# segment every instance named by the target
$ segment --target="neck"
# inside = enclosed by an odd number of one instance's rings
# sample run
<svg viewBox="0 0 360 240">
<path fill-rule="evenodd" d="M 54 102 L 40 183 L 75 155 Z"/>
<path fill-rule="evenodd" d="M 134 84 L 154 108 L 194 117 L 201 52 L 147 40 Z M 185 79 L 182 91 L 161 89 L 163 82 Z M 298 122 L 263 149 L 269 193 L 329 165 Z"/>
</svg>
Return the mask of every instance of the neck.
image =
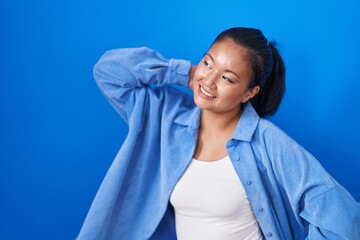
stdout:
<svg viewBox="0 0 360 240">
<path fill-rule="evenodd" d="M 231 132 L 235 129 L 238 122 L 240 118 L 242 110 L 240 108 L 238 111 L 234 111 L 226 113 L 217 113 L 205 110 L 202 111 L 201 118 L 201 123 L 200 125 L 202 130 L 208 132 L 224 132 L 231 131 Z"/>
</svg>

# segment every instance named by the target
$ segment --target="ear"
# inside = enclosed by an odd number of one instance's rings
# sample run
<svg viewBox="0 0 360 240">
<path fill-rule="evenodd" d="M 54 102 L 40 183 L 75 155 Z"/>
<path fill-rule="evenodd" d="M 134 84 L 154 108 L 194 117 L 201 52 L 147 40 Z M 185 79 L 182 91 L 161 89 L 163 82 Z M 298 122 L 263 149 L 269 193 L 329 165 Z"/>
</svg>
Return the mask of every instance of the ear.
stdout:
<svg viewBox="0 0 360 240">
<path fill-rule="evenodd" d="M 255 96 L 255 95 L 259 93 L 260 89 L 260 87 L 259 86 L 255 86 L 255 87 L 249 90 L 246 94 L 242 102 L 243 103 L 245 103 Z"/>
</svg>

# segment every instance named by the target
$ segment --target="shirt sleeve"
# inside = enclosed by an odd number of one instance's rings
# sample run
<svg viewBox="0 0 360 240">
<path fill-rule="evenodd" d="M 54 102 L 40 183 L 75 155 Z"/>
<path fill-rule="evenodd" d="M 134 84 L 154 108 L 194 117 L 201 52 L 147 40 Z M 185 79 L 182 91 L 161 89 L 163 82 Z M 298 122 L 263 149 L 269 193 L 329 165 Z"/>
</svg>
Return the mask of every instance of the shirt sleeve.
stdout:
<svg viewBox="0 0 360 240">
<path fill-rule="evenodd" d="M 139 105 L 144 105 L 147 100 L 149 91 L 152 91 L 151 83 L 159 87 L 168 84 L 176 84 L 184 86 L 188 84 L 191 65 L 190 61 L 175 59 L 167 59 L 154 50 L 144 47 L 139 48 L 129 48 L 110 50 L 105 53 L 96 64 L 94 68 L 94 77 L 99 87 L 114 108 L 128 124 L 134 109 Z"/>
<path fill-rule="evenodd" d="M 360 205 L 352 197 L 348 192 L 339 185 L 336 185 L 335 187 L 328 191 L 305 203 L 304 207 L 300 213 L 301 217 L 309 222 L 309 227 L 307 239 L 312 240 L 335 239 L 357 240 L 360 239 Z"/>
<path fill-rule="evenodd" d="M 360 205 L 342 186 L 333 179 L 330 175 L 313 156 L 297 143 L 280 130 L 276 129 L 271 134 L 267 134 L 268 152 L 272 161 L 273 166 L 280 189 L 283 189 L 295 215 L 304 225 L 308 230 L 308 235 L 307 239 L 315 240 L 332 239 L 347 239 L 356 240 L 360 239 Z"/>
</svg>

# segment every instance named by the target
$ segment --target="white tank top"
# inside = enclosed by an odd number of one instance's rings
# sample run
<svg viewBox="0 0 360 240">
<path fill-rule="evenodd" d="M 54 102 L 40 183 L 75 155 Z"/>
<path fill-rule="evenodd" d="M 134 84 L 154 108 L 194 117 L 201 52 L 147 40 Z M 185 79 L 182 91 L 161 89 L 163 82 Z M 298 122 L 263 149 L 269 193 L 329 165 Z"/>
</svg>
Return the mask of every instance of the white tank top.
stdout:
<svg viewBox="0 0 360 240">
<path fill-rule="evenodd" d="M 245 191 L 231 162 L 229 156 L 223 159 L 211 162 L 200 161 L 193 159 L 186 171 L 175 187 L 169 200 L 173 206 L 175 211 L 176 231 L 178 240 L 192 240 L 196 239 L 217 240 L 256 240 L 263 239 L 263 236 L 246 195 Z"/>
</svg>

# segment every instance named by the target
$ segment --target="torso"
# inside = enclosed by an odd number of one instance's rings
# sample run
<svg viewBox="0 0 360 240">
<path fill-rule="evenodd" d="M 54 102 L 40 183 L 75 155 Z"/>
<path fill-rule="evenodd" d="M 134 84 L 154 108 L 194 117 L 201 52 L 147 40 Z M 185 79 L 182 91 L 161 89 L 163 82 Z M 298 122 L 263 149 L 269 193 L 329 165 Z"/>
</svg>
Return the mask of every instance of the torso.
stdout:
<svg viewBox="0 0 360 240">
<path fill-rule="evenodd" d="M 196 239 L 219 240 L 232 240 L 239 239 L 258 240 L 263 239 L 262 234 L 247 197 L 244 189 L 233 167 L 229 157 L 215 161 L 205 161 L 193 160 L 185 173 L 177 184 L 171 196 L 170 201 L 175 210 L 177 239 L 181 240 Z"/>
<path fill-rule="evenodd" d="M 175 212 L 177 235 L 178 239 L 249 239 L 264 239 L 243 187 L 227 153 L 226 144 L 233 134 L 235 125 L 233 125 L 222 131 L 217 131 L 211 127 L 206 131 L 200 126 L 197 143 L 192 162 L 176 186 L 171 196 L 170 202 L 174 205 Z"/>
</svg>

